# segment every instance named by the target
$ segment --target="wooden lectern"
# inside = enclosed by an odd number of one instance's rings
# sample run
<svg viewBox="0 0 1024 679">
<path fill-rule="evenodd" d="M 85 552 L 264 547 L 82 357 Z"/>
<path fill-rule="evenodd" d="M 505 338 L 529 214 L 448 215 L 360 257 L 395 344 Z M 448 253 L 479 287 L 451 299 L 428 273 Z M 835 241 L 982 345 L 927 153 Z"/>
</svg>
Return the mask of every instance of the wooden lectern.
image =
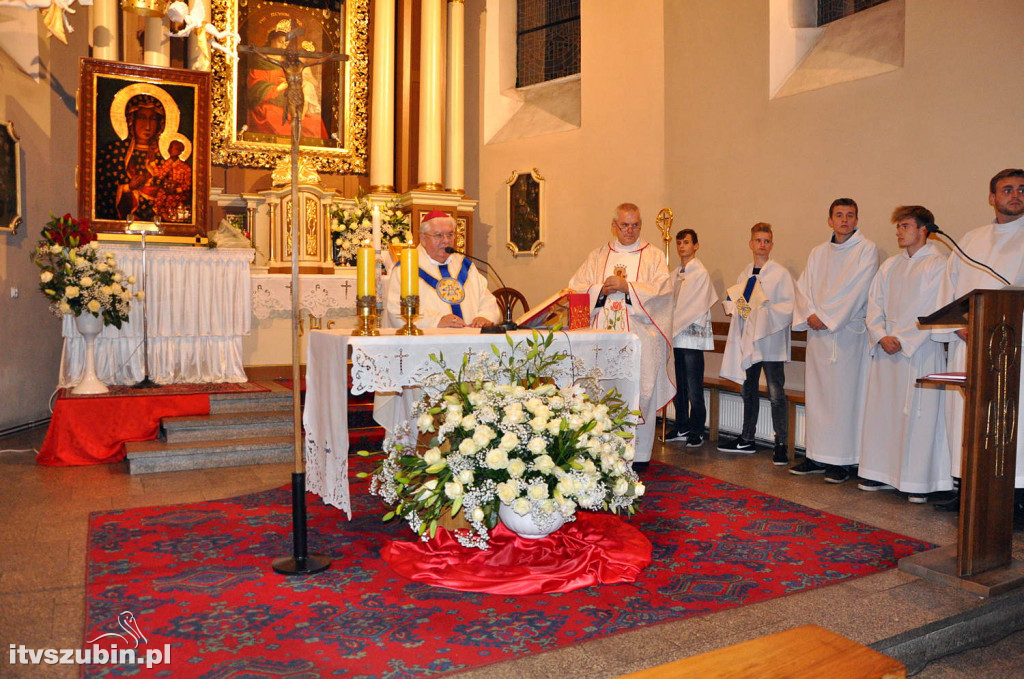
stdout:
<svg viewBox="0 0 1024 679">
<path fill-rule="evenodd" d="M 968 327 L 966 374 L 933 375 L 918 381 L 927 384 L 954 384 L 963 388 L 965 401 L 961 472 L 961 502 L 957 543 L 901 559 L 899 570 L 934 581 L 958 587 L 986 597 L 998 594 L 1024 584 L 1024 564 L 1012 560 L 1012 524 L 1021 362 L 1022 314 L 1024 310 L 1024 288 L 1005 288 L 998 290 L 975 290 L 928 316 L 919 318 L 921 326 L 954 325 Z"/>
</svg>

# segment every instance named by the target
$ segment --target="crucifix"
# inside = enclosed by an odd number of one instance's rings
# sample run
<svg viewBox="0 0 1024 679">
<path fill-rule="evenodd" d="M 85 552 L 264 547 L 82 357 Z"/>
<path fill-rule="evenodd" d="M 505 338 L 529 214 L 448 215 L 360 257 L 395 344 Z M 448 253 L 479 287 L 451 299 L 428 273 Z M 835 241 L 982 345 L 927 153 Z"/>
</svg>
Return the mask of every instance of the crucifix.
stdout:
<svg viewBox="0 0 1024 679">
<path fill-rule="evenodd" d="M 272 565 L 275 571 L 288 575 L 305 575 L 323 571 L 331 565 L 331 559 L 323 555 L 307 553 L 306 535 L 305 469 L 303 445 L 300 381 L 300 349 L 299 338 L 301 319 L 299 313 L 299 252 L 305 248 L 305 229 L 298 229 L 294 219 L 292 223 L 291 272 L 292 360 L 294 450 L 295 465 L 292 477 L 293 530 L 294 556 L 275 559 Z M 347 55 L 337 53 L 311 52 L 298 49 L 298 41 L 305 29 L 295 28 L 285 36 L 288 48 L 240 46 L 237 52 L 255 54 L 276 65 L 284 71 L 287 87 L 286 92 L 287 110 L 291 125 L 291 205 L 294 215 L 298 205 L 299 160 L 299 145 L 304 97 L 302 90 L 302 73 L 304 69 L 332 61 L 343 61 L 348 59 Z"/>
<path fill-rule="evenodd" d="M 404 358 L 411 356 L 406 353 L 400 348 L 396 356 L 399 360 L 399 372 L 400 374 L 404 373 Z"/>
</svg>

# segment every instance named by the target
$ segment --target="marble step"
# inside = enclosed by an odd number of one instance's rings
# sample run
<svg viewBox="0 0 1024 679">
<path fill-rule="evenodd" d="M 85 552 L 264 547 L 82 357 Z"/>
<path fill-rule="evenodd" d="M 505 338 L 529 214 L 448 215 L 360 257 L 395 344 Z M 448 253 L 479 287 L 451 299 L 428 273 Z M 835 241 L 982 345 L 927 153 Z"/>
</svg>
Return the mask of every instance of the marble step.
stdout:
<svg viewBox="0 0 1024 679">
<path fill-rule="evenodd" d="M 209 398 L 211 415 L 226 412 L 254 412 L 290 409 L 292 402 L 292 394 L 290 390 L 283 389 L 263 392 L 211 394 Z"/>
<path fill-rule="evenodd" d="M 261 437 L 290 436 L 293 430 L 293 415 L 290 409 L 265 411 L 224 412 L 207 415 L 166 417 L 161 420 L 162 439 L 168 443 L 191 442 L 210 440 L 217 441 L 240 437 L 252 438 Z"/>
<path fill-rule="evenodd" d="M 254 438 L 235 438 L 216 440 L 169 442 L 159 440 L 125 443 L 129 474 L 140 474 L 262 464 L 288 463 L 294 459 L 294 442 L 292 436 L 273 436 Z"/>
</svg>

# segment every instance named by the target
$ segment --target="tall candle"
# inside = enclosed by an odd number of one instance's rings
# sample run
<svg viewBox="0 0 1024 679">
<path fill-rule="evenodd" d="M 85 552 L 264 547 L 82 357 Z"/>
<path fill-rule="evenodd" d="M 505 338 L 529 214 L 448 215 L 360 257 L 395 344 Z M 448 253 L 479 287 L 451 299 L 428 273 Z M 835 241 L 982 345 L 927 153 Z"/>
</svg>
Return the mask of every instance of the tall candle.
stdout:
<svg viewBox="0 0 1024 679">
<path fill-rule="evenodd" d="M 375 251 L 379 252 L 382 246 L 381 213 L 379 205 L 374 205 L 372 209 L 372 246 Z"/>
<path fill-rule="evenodd" d="M 408 241 L 401 255 L 401 293 L 402 297 L 418 295 L 418 251 L 415 245 Z"/>
<path fill-rule="evenodd" d="M 376 294 L 375 273 L 375 252 L 369 245 L 365 244 L 357 249 L 357 296 L 371 296 Z"/>
</svg>

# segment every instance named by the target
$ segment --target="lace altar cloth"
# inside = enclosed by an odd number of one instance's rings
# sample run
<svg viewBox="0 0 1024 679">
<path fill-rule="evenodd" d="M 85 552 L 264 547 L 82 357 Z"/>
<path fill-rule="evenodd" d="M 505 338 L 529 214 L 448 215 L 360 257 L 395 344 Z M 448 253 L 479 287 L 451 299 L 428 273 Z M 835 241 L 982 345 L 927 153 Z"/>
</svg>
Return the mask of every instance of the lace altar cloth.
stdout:
<svg viewBox="0 0 1024 679">
<path fill-rule="evenodd" d="M 147 280 L 149 376 L 158 383 L 243 382 L 247 380 L 242 361 L 242 337 L 250 332 L 250 263 L 255 255 L 252 249 L 216 249 L 146 244 Z M 112 326 L 105 326 L 95 343 L 96 370 L 100 379 L 111 386 L 133 384 L 142 380 L 145 373 L 142 350 L 143 338 L 143 303 L 136 301 L 131 304 L 130 321 L 119 330 Z M 58 387 L 77 385 L 84 370 L 85 344 L 71 315 L 64 315 L 62 330 L 64 339 Z M 142 249 L 136 244 L 102 244 L 101 251 L 112 251 L 121 270 L 137 279 L 136 291 L 142 287 Z"/>
<path fill-rule="evenodd" d="M 430 376 L 440 371 L 429 355 L 443 356 L 447 364 L 456 370 L 464 355 L 481 352 L 493 356 L 492 344 L 506 354 L 511 350 L 504 335 L 482 335 L 478 329 L 426 329 L 421 337 L 395 336 L 392 329 L 382 329 L 379 337 L 354 337 L 351 330 L 316 330 L 309 335 L 304 415 L 307 490 L 321 496 L 326 503 L 342 509 L 351 518 L 348 477 L 347 380 L 346 360 L 351 349 L 353 393 L 397 391 L 421 386 L 430 391 Z M 603 391 L 615 386 L 631 408 L 639 409 L 640 341 L 633 333 L 589 330 L 565 332 L 556 335 L 550 351 L 570 354 L 556 369 L 553 375 L 559 387 L 582 380 L 599 381 Z M 529 330 L 509 333 L 514 343 L 523 343 L 531 336 Z M 382 421 L 375 412 L 376 419 L 392 432 L 395 420 Z"/>
<path fill-rule="evenodd" d="M 356 296 L 355 269 L 339 274 L 301 274 L 299 306 L 315 317 L 322 318 L 330 312 L 354 312 Z M 262 320 L 278 316 L 291 316 L 291 274 L 253 274 L 251 278 L 252 294 L 252 313 L 257 319 Z"/>
</svg>

